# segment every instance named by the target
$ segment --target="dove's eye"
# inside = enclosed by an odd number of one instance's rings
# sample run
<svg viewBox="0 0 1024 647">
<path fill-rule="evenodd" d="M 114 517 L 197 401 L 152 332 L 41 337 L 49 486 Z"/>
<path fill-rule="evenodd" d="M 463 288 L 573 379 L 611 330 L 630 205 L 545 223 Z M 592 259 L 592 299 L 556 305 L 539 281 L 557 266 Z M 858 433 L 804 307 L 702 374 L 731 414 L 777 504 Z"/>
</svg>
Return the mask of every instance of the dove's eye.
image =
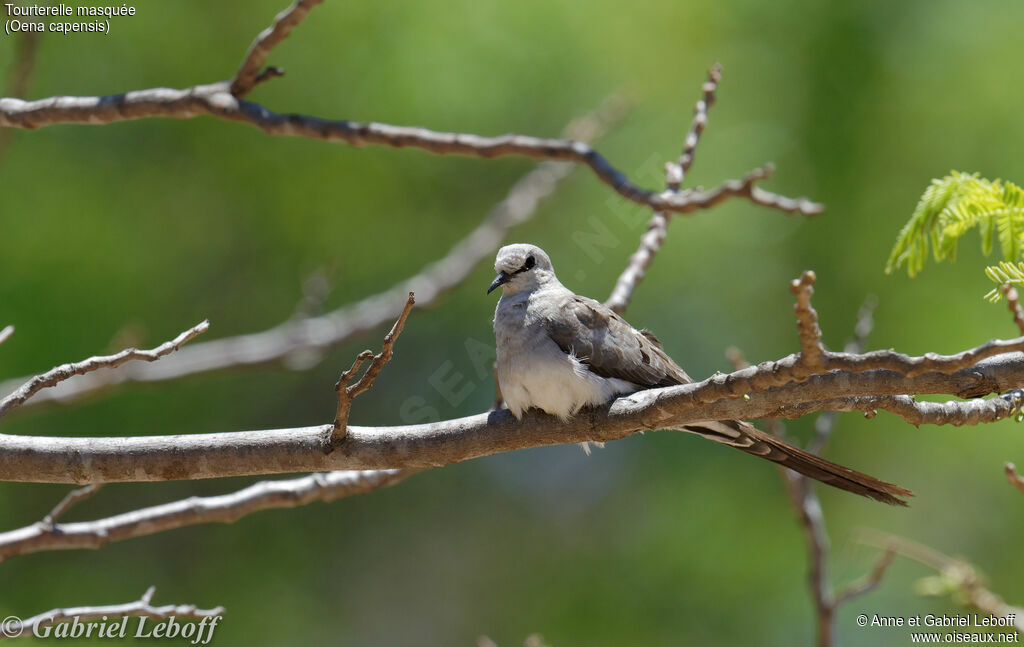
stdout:
<svg viewBox="0 0 1024 647">
<path fill-rule="evenodd" d="M 528 270 L 533 268 L 535 264 L 535 259 L 533 255 L 527 256 L 527 258 L 523 266 L 523 270 Z"/>
</svg>

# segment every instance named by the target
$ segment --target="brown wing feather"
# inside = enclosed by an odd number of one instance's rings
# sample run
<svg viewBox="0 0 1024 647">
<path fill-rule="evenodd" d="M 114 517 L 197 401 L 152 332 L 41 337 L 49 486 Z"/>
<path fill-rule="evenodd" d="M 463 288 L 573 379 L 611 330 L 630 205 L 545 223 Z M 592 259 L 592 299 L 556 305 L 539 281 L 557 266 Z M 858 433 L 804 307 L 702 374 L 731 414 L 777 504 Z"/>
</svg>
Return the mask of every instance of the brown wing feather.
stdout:
<svg viewBox="0 0 1024 647">
<path fill-rule="evenodd" d="M 638 331 L 608 307 L 592 299 L 572 294 L 563 305 L 563 310 L 569 316 L 548 324 L 548 334 L 564 352 L 572 353 L 586 362 L 592 372 L 602 377 L 623 379 L 646 388 L 666 386 L 691 382 L 690 378 L 662 349 L 656 337 L 646 331 Z"/>
<path fill-rule="evenodd" d="M 650 331 L 636 329 L 609 308 L 592 299 L 572 294 L 562 305 L 563 312 L 570 315 L 548 323 L 548 334 L 565 353 L 573 353 L 588 364 L 591 371 L 603 377 L 622 379 L 647 388 L 689 383 L 693 380 L 664 352 L 658 339 Z M 685 429 L 714 441 L 771 461 L 832 486 L 893 505 L 907 505 L 900 497 L 913 495 L 908 490 L 831 462 L 794 447 L 741 421 L 725 420 L 705 424 L 686 425 Z"/>
<path fill-rule="evenodd" d="M 892 505 L 907 506 L 906 501 L 900 498 L 913 496 L 912 492 L 895 484 L 889 483 L 826 460 L 792 446 L 777 438 L 759 430 L 748 423 L 739 421 L 720 421 L 706 425 L 687 425 L 684 429 L 719 443 L 735 448 L 752 455 L 769 460 L 831 486 Z"/>
</svg>

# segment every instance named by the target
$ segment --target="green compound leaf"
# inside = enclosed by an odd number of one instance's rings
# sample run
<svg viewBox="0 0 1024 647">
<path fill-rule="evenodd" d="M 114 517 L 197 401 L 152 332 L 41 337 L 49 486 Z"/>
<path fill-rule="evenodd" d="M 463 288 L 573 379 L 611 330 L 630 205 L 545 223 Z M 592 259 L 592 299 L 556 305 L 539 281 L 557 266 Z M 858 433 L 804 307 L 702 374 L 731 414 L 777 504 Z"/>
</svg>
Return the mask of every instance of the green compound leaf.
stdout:
<svg viewBox="0 0 1024 647">
<path fill-rule="evenodd" d="M 972 227 L 979 227 L 982 251 L 989 255 L 993 246 L 993 239 L 997 238 L 1005 261 L 1017 261 L 1024 252 L 1024 190 L 1012 183 L 1000 180 L 991 181 L 974 174 L 952 171 L 950 175 L 933 181 L 924 193 L 910 219 L 900 232 L 886 266 L 887 274 L 904 266 L 912 277 L 922 270 L 931 244 L 935 260 L 955 260 L 958 242 Z"/>
</svg>

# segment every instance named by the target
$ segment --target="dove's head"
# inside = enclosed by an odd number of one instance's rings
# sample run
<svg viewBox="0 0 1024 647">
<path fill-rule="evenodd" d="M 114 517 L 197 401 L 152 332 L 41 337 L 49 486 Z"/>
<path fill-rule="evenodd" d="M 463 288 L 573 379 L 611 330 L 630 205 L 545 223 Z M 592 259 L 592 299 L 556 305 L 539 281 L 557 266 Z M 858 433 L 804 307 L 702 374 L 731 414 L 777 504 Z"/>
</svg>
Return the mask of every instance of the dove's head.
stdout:
<svg viewBox="0 0 1024 647">
<path fill-rule="evenodd" d="M 532 290 L 556 279 L 550 259 L 542 249 L 534 245 L 526 244 L 513 244 L 502 247 L 497 254 L 494 268 L 498 274 L 488 289 L 488 293 L 501 286 L 503 293 L 509 295 Z"/>
</svg>

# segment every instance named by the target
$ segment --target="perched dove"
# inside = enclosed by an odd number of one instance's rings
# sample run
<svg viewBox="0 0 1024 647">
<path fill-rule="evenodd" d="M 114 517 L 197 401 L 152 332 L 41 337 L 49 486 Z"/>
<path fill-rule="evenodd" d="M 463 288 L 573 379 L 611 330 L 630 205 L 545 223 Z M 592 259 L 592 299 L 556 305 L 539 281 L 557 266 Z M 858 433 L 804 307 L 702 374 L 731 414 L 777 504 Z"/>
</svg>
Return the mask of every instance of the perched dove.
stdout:
<svg viewBox="0 0 1024 647">
<path fill-rule="evenodd" d="M 645 389 L 689 383 L 693 381 L 663 350 L 660 343 L 649 331 L 635 329 L 610 308 L 594 300 L 574 294 L 558 281 L 547 253 L 535 245 L 515 244 L 500 248 L 494 265 L 498 275 L 487 290 L 503 289 L 494 317 L 497 352 L 497 376 L 503 399 L 514 416 L 520 419 L 525 411 L 533 407 L 567 421 L 583 406 L 604 404 L 618 396 Z M 742 421 L 728 420 L 688 424 L 680 429 L 769 460 L 826 484 L 890 504 L 907 505 L 899 496 L 913 496 L 910 491 L 804 452 Z"/>
</svg>

